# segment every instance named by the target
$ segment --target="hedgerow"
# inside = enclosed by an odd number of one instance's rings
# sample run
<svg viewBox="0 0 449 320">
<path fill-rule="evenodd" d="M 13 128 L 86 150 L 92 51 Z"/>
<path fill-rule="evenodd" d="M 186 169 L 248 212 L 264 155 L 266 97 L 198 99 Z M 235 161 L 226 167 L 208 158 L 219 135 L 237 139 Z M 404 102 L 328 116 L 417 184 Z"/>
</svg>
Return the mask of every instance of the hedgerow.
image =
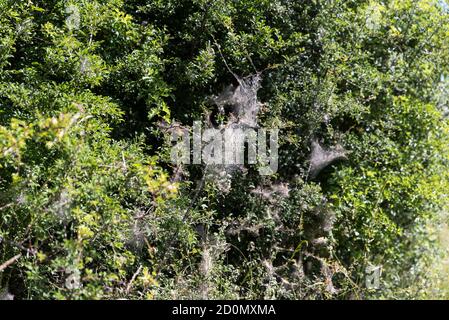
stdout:
<svg viewBox="0 0 449 320">
<path fill-rule="evenodd" d="M 446 2 L 433 0 L 345 1 L 238 0 L 94 1 L 76 0 L 26 1 L 0 0 L 0 266 L 0 297 L 23 299 L 238 299 L 339 299 L 444 297 L 445 292 L 435 290 L 429 270 L 442 253 L 435 236 L 448 204 L 449 129 L 447 120 L 449 72 L 449 17 Z M 243 170 L 215 171 L 204 165 L 183 165 L 170 162 L 170 132 L 189 129 L 198 120 L 207 128 L 235 121 L 226 109 L 227 94 L 241 89 L 243 81 L 254 81 L 248 90 L 239 91 L 241 108 L 250 108 L 258 127 L 279 128 L 279 171 L 264 177 L 253 164 Z M 367 270 L 372 267 L 382 267 L 380 287 L 366 287 Z"/>
</svg>

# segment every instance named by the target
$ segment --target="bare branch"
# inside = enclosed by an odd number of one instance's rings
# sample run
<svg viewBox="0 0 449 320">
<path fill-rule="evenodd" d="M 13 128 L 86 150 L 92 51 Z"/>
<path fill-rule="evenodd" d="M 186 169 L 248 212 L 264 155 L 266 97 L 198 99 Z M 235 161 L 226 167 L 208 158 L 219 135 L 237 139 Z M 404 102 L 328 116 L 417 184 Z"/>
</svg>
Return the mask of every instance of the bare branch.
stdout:
<svg viewBox="0 0 449 320">
<path fill-rule="evenodd" d="M 17 255 L 0 265 L 0 272 L 2 272 L 8 267 L 14 263 L 20 258 L 21 258 L 22 254 L 19 254 Z"/>
</svg>

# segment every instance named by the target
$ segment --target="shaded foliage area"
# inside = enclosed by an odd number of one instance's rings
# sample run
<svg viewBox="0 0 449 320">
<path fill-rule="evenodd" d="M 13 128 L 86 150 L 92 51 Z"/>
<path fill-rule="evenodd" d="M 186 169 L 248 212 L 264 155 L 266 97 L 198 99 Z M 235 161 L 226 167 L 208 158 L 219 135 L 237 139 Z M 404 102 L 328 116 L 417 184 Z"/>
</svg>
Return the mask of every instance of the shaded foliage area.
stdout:
<svg viewBox="0 0 449 320">
<path fill-rule="evenodd" d="M 419 297 L 428 282 L 425 270 L 437 254 L 432 228 L 447 205 L 449 145 L 449 131 L 447 119 L 449 74 L 449 16 L 439 0 L 346 1 L 236 0 L 27 1 L 0 0 L 0 262 L 18 257 L 0 273 L 0 296 L 21 298 L 94 299 L 107 298 L 163 299 L 174 298 L 285 298 L 289 299 L 397 297 Z M 273 176 L 260 176 L 255 165 L 224 179 L 207 178 L 205 166 L 176 166 L 170 163 L 167 133 L 175 127 L 191 126 L 194 120 L 219 123 L 227 120 L 218 102 L 228 87 L 256 74 L 261 80 L 257 93 L 259 126 L 280 128 L 279 171 Z M 376 264 L 383 268 L 380 290 L 365 288 L 365 269 Z"/>
</svg>

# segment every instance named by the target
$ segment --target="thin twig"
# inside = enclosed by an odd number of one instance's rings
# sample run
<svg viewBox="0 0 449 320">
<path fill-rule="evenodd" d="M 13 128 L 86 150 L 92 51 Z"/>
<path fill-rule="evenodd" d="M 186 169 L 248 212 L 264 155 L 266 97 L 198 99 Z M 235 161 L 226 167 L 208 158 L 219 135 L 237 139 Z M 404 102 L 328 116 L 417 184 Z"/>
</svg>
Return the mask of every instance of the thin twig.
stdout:
<svg viewBox="0 0 449 320">
<path fill-rule="evenodd" d="M 216 40 L 215 37 L 212 36 L 214 43 L 217 48 L 220 55 L 225 65 L 228 70 L 234 77 L 237 81 L 239 83 L 241 83 L 241 79 L 238 77 L 236 73 L 234 73 L 228 64 L 221 50 L 221 47 Z"/>
</svg>

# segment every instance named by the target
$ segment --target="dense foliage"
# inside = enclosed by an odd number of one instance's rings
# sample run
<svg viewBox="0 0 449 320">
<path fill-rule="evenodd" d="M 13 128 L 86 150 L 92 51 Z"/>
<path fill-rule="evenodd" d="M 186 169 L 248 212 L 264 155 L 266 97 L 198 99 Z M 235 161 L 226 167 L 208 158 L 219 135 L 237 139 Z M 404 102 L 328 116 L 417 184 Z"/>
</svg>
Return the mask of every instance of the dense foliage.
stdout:
<svg viewBox="0 0 449 320">
<path fill-rule="evenodd" d="M 213 298 L 303 299 L 421 297 L 429 294 L 429 268 L 440 253 L 434 233 L 446 207 L 449 182 L 449 129 L 447 117 L 449 100 L 449 10 L 445 2 L 433 0 L 215 0 L 92 0 L 0 1 L 0 264 L 9 261 L 0 272 L 0 295 L 22 299 L 75 299 L 128 298 L 132 299 Z M 256 96 L 263 106 L 257 120 L 260 126 L 280 129 L 279 171 L 273 176 L 261 176 L 253 166 L 232 176 L 228 187 L 219 179 L 207 179 L 204 165 L 172 165 L 167 137 L 174 127 L 192 126 L 193 121 L 227 121 L 211 100 L 240 78 L 257 75 L 262 79 Z M 311 173 L 314 152 L 340 153 L 339 160 Z M 382 266 L 381 288 L 370 289 L 365 286 L 366 267 Z"/>
</svg>

